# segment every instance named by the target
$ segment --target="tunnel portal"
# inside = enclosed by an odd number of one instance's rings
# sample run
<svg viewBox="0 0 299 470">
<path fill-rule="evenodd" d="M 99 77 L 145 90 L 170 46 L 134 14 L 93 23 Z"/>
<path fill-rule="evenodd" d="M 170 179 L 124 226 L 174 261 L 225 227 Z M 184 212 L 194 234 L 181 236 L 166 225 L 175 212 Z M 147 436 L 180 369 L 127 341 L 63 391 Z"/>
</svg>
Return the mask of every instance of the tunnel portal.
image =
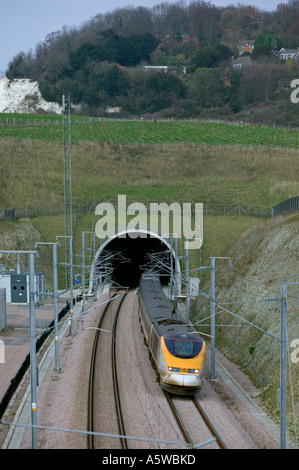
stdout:
<svg viewBox="0 0 299 470">
<path fill-rule="evenodd" d="M 126 231 L 116 234 L 102 243 L 95 256 L 97 283 L 102 282 L 106 279 L 112 281 L 116 284 L 127 287 L 134 287 L 139 285 L 139 281 L 142 273 L 149 270 L 160 272 L 163 284 L 169 282 L 171 275 L 171 267 L 174 271 L 180 272 L 179 263 L 170 241 L 165 239 L 159 235 L 144 231 L 139 231 L 129 232 Z"/>
</svg>

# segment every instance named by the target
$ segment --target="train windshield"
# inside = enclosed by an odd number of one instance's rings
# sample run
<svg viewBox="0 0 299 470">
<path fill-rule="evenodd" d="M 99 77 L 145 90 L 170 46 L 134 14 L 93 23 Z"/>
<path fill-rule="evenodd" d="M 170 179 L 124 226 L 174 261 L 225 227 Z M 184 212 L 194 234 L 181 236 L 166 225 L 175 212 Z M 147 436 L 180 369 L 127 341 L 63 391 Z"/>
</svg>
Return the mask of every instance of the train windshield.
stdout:
<svg viewBox="0 0 299 470">
<path fill-rule="evenodd" d="M 198 355 L 201 350 L 203 341 L 199 338 L 194 335 L 188 334 L 176 334 L 172 335 L 165 335 L 164 338 L 165 344 L 169 352 L 173 355 L 180 358 L 192 358 Z"/>
<path fill-rule="evenodd" d="M 174 343 L 174 347 L 175 355 L 179 357 L 192 357 L 193 355 L 193 342 L 191 341 L 185 341 L 175 340 Z"/>
</svg>

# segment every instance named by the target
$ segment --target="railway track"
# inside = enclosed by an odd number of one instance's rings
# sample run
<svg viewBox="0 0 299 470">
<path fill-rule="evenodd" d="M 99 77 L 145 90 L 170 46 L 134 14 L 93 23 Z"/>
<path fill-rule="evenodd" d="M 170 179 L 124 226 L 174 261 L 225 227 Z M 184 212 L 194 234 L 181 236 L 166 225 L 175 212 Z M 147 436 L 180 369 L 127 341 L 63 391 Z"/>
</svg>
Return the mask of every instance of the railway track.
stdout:
<svg viewBox="0 0 299 470">
<path fill-rule="evenodd" d="M 192 448 L 196 448 L 197 443 L 195 440 L 188 428 L 188 423 L 186 423 L 186 418 L 182 416 L 183 414 L 179 410 L 176 404 L 177 399 L 170 394 L 168 392 L 164 391 L 165 396 L 170 407 L 173 415 L 182 434 L 184 440 L 187 445 Z M 192 403 L 196 411 L 200 416 L 204 422 L 211 436 L 210 438 L 214 438 L 217 444 L 220 449 L 227 449 L 226 444 L 214 425 L 209 418 L 198 401 L 195 397 L 187 399 Z"/>
<path fill-rule="evenodd" d="M 193 403 L 196 409 L 199 413 L 203 419 L 205 423 L 212 435 L 212 436 L 216 438 L 216 441 L 220 449 L 226 449 L 227 447 L 222 437 L 218 431 L 217 430 L 214 424 L 213 424 L 208 416 L 198 401 L 194 396 L 193 399 Z"/>
<path fill-rule="evenodd" d="M 164 394 L 169 405 L 173 415 L 182 434 L 185 443 L 192 447 L 193 446 L 193 442 L 185 424 L 177 408 L 173 399 L 169 393 L 165 391 L 164 390 Z"/>
<path fill-rule="evenodd" d="M 120 311 L 123 302 L 126 295 L 125 293 L 121 299 L 118 305 L 114 319 L 112 333 L 113 336 L 111 352 L 112 356 L 112 368 L 113 384 L 115 404 L 117 415 L 118 425 L 119 429 L 119 433 L 121 436 L 125 436 L 126 432 L 125 431 L 125 426 L 121 406 L 120 393 L 118 379 L 117 370 L 116 347 L 116 342 L 117 324 Z M 120 440 L 122 449 L 128 449 L 127 441 L 124 437 L 121 437 Z"/>
<path fill-rule="evenodd" d="M 113 438 L 113 445 L 115 448 L 128 449 L 128 442 L 125 437 L 126 431 L 122 410 L 117 369 L 117 325 L 120 312 L 127 292 L 121 291 L 116 291 L 114 295 L 115 299 L 111 300 L 105 307 L 101 315 L 97 325 L 92 349 L 89 375 L 88 412 L 88 432 L 93 433 L 96 431 L 107 432 L 107 435 L 117 434 L 120 436 L 117 444 L 117 439 Z M 98 414 L 102 414 L 107 404 L 95 405 L 97 402 L 97 390 L 102 382 L 112 382 L 111 389 L 113 392 L 113 400 L 110 404 L 114 408 L 112 421 L 117 423 L 117 431 L 105 430 L 98 423 Z M 185 414 L 181 412 L 178 398 L 164 391 L 164 393 L 168 403 L 187 448 L 194 448 L 202 440 L 195 436 L 194 429 L 191 433 Z M 192 406 L 192 414 L 200 414 L 202 426 L 208 429 L 204 433 L 209 436 L 207 439 L 215 438 L 218 448 L 226 448 L 225 443 L 205 413 L 196 397 L 188 399 L 188 406 Z M 97 372 L 101 361 L 99 357 L 103 341 L 106 340 L 106 351 L 108 342 L 107 336 L 109 339 L 110 355 L 109 360 L 112 365 L 105 363 L 105 370 L 110 371 L 110 375 L 105 377 Z M 90 449 L 98 448 L 104 445 L 100 439 L 93 434 L 87 434 L 87 447 Z"/>
<path fill-rule="evenodd" d="M 110 343 L 111 347 L 111 364 L 114 398 L 115 408 L 118 426 L 118 432 L 120 436 L 125 436 L 125 431 L 124 420 L 122 414 L 117 373 L 116 346 L 117 342 L 116 340 L 117 324 L 122 305 L 127 293 L 123 291 L 117 290 L 115 294 L 116 298 L 111 300 L 105 307 L 101 315 L 97 326 L 92 349 L 90 365 L 88 393 L 88 404 L 87 419 L 88 430 L 90 433 L 94 433 L 97 421 L 96 416 L 97 411 L 95 406 L 96 400 L 96 390 L 98 381 L 97 374 L 97 367 L 99 352 L 99 347 L 101 343 L 101 339 L 104 334 L 111 333 L 111 339 Z M 93 449 L 97 447 L 95 436 L 92 434 L 87 434 L 87 449 Z M 107 317 L 109 322 L 113 321 L 112 331 L 103 329 L 104 322 L 107 321 Z M 127 442 L 124 437 L 120 437 L 120 446 L 123 450 L 127 448 Z M 103 376 L 100 380 L 109 380 L 109 377 L 103 379 Z"/>
</svg>

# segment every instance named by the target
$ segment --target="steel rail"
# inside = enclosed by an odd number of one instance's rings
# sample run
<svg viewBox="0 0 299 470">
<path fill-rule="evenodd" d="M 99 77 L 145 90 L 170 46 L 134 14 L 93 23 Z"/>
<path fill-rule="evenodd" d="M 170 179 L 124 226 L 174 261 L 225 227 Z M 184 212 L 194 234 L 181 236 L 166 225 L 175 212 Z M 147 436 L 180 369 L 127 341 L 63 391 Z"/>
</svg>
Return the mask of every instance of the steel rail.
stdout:
<svg viewBox="0 0 299 470">
<path fill-rule="evenodd" d="M 94 400 L 94 385 L 95 371 L 96 355 L 99 339 L 100 329 L 103 323 L 104 318 L 108 309 L 110 305 L 110 301 L 105 307 L 102 313 L 99 321 L 97 327 L 94 339 L 91 358 L 89 379 L 88 400 L 88 431 L 92 433 L 94 430 L 94 412 L 93 408 Z M 94 449 L 94 434 L 87 434 L 87 449 Z"/>
<path fill-rule="evenodd" d="M 174 417 L 182 434 L 184 440 L 189 446 L 193 447 L 194 444 L 188 431 L 182 419 L 181 418 L 179 413 L 169 393 L 164 390 L 164 394 L 170 407 Z"/>
<path fill-rule="evenodd" d="M 112 363 L 112 370 L 113 384 L 115 403 L 116 410 L 119 430 L 119 435 L 124 436 L 126 435 L 124 421 L 122 413 L 120 395 L 119 385 L 117 371 L 117 352 L 116 347 L 117 343 L 116 339 L 117 325 L 119 314 L 124 300 L 127 294 L 127 291 L 122 297 L 117 307 L 117 311 L 116 311 L 113 325 L 112 334 L 112 347 L 111 351 Z M 121 437 L 120 440 L 122 449 L 128 449 L 128 445 L 127 440 L 123 437 Z"/>
<path fill-rule="evenodd" d="M 198 401 L 194 396 L 193 398 L 193 402 L 195 406 L 195 407 L 203 419 L 206 425 L 211 433 L 216 439 L 216 441 L 218 445 L 221 449 L 227 449 L 227 447 L 222 437 L 215 427 L 202 407 Z"/>
</svg>

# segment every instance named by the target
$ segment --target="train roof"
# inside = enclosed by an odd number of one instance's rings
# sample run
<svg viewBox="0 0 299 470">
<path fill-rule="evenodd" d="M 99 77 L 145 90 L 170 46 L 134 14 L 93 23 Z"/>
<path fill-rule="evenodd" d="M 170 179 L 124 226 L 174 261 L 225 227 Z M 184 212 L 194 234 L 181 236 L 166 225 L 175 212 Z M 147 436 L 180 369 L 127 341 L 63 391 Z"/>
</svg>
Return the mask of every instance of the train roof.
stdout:
<svg viewBox="0 0 299 470">
<path fill-rule="evenodd" d="M 173 305 L 171 301 L 167 298 L 164 292 L 158 275 L 152 275 L 148 274 L 141 277 L 139 288 L 143 301 L 149 315 L 152 320 L 159 317 L 164 318 L 171 318 L 173 310 Z"/>
<path fill-rule="evenodd" d="M 164 292 L 158 275 L 152 274 L 144 274 L 141 278 L 139 288 L 145 308 L 152 323 L 154 323 L 159 335 L 162 336 L 174 333 L 183 332 L 187 334 L 194 333 L 198 339 L 201 339 L 195 329 L 190 325 L 185 324 L 182 320 L 178 320 L 175 316 L 173 303 L 167 298 Z"/>
<path fill-rule="evenodd" d="M 188 325 L 181 321 L 172 320 L 167 322 L 159 321 L 156 324 L 156 328 L 160 336 L 168 336 L 174 334 L 184 333 L 188 335 L 188 339 L 191 339 L 189 335 L 192 334 L 194 335 L 194 339 L 202 340 L 202 339 L 194 328 L 190 325 Z"/>
</svg>

